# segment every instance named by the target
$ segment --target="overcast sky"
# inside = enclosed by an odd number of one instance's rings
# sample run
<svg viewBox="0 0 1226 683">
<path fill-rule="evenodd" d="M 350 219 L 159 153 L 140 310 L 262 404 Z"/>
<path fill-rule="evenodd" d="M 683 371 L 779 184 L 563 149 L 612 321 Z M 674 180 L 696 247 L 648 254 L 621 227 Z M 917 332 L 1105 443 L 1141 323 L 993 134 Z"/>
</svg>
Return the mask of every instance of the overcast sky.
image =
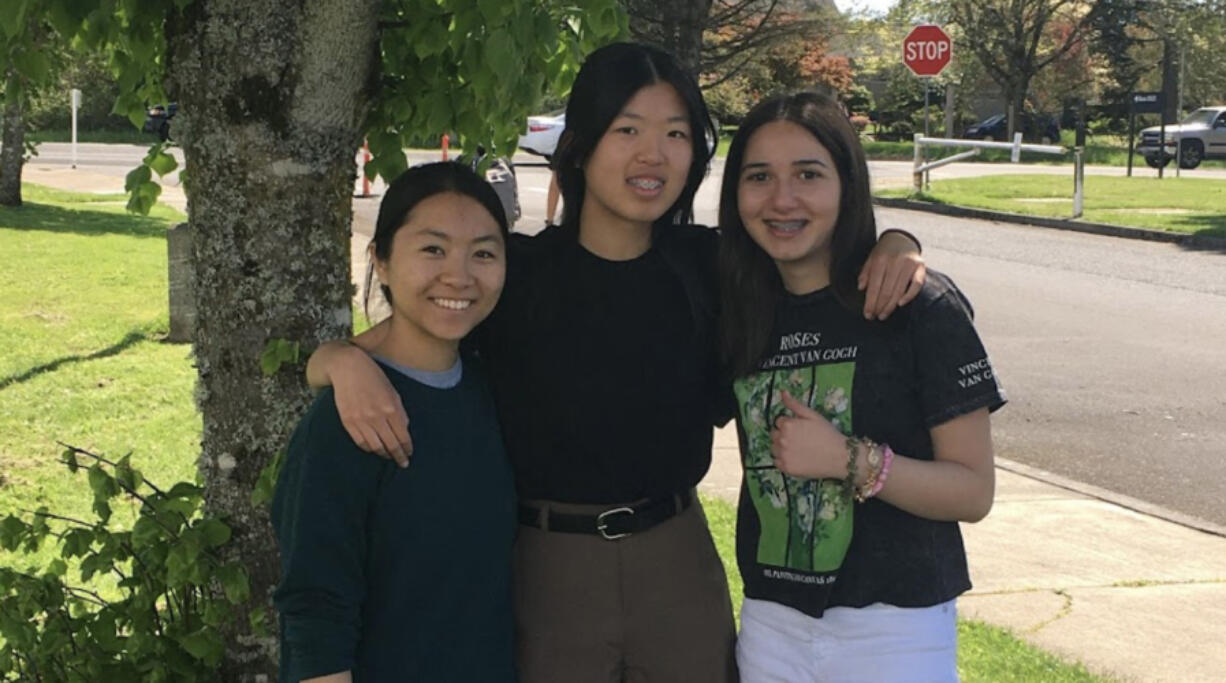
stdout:
<svg viewBox="0 0 1226 683">
<path fill-rule="evenodd" d="M 896 4 L 896 0 L 835 0 L 836 6 L 841 10 L 845 11 L 849 9 L 856 8 L 867 9 L 877 14 L 883 14 L 892 6 Z"/>
</svg>

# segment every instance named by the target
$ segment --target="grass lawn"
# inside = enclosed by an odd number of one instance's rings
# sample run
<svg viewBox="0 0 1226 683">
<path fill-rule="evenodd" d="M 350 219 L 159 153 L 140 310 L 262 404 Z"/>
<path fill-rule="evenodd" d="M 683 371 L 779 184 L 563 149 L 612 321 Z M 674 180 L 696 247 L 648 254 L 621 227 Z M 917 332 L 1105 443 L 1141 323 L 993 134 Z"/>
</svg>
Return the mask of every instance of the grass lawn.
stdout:
<svg viewBox="0 0 1226 683">
<path fill-rule="evenodd" d="M 23 189 L 25 205 L 16 209 L 0 207 L 0 353 L 0 519 L 13 511 L 47 505 L 56 513 L 90 519 L 88 487 L 84 475 L 73 477 L 57 461 L 61 450 L 57 440 L 113 456 L 133 452 L 133 464 L 161 483 L 193 478 L 201 424 L 191 399 L 195 376 L 187 346 L 162 343 L 168 325 L 165 230 L 183 217 L 165 206 L 156 207 L 149 218 L 127 215 L 122 195 L 87 195 L 58 192 L 27 184 Z M 16 560 L 0 552 L 0 563 Z M 52 556 L 45 547 L 39 558 Z"/>
<path fill-rule="evenodd" d="M 1086 176 L 1083 220 L 1088 221 L 1185 233 L 1226 237 L 1226 181 L 1200 178 L 1133 178 L 1102 176 Z M 1067 176 L 1018 174 L 934 181 L 929 191 L 916 197 L 925 201 L 1048 217 L 1069 217 L 1072 212 L 1072 180 Z M 877 195 L 889 197 L 911 197 L 910 189 L 879 191 Z"/>
<path fill-rule="evenodd" d="M 177 212 L 159 205 L 149 218 L 125 214 L 122 197 L 74 194 L 25 185 L 25 207 L 0 210 L 0 343 L 6 351 L 0 358 L 0 516 L 46 504 L 58 514 L 90 520 L 90 493 L 84 474 L 72 475 L 57 462 L 61 441 L 116 457 L 132 451 L 132 464 L 159 485 L 194 479 L 201 423 L 191 400 L 195 375 L 187 345 L 163 343 L 167 327 L 165 230 L 183 218 Z M 960 624 L 960 667 L 965 681 L 1095 681 L 1090 675 L 1026 645 L 1001 630 L 970 622 Z M 735 510 L 724 501 L 704 501 L 738 611 L 743 592 L 734 559 Z M 42 565 L 57 555 L 54 548 L 46 546 L 32 558 L 0 553 L 0 563 L 23 568 L 35 563 Z M 125 511 L 117 505 L 115 521 L 126 518 Z"/>
</svg>

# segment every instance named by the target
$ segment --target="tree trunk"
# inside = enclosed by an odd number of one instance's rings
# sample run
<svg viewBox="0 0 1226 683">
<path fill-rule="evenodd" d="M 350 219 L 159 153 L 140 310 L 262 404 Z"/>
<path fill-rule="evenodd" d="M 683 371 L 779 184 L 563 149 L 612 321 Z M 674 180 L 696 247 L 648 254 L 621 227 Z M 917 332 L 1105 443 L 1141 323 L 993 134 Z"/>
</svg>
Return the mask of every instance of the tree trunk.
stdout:
<svg viewBox="0 0 1226 683">
<path fill-rule="evenodd" d="M 1022 124 L 1024 119 L 1026 95 L 1029 85 L 1029 78 L 1024 81 L 1014 83 L 1005 92 L 1006 97 L 1008 121 L 1007 134 L 1007 142 L 1012 142 L 1016 132 L 1024 130 Z"/>
<path fill-rule="evenodd" d="M 15 207 L 22 205 L 21 181 L 24 162 L 24 137 L 25 127 L 21 95 L 13 101 L 4 105 L 3 116 L 0 126 L 3 130 L 0 153 L 0 205 Z M 0 89 L 0 97 L 4 91 Z M 10 71 L 9 78 L 13 77 Z"/>
<path fill-rule="evenodd" d="M 702 55 L 703 35 L 707 22 L 712 0 L 625 0 L 630 14 L 630 29 L 632 37 L 636 40 L 657 46 L 674 54 L 682 65 L 694 76 L 698 76 Z"/>
<path fill-rule="evenodd" d="M 266 508 L 252 505 L 250 495 L 260 473 L 287 442 L 289 434 L 311 400 L 300 363 L 286 363 L 268 377 L 261 372 L 261 352 L 275 339 L 300 344 L 304 355 L 321 341 L 348 334 L 351 328 L 349 247 L 355 152 L 377 62 L 378 0 L 278 0 L 253 4 L 244 0 L 197 0 L 168 20 L 169 68 L 168 92 L 180 103 L 175 134 L 185 153 L 197 317 L 195 356 L 198 373 L 197 399 L 204 426 L 199 468 L 209 511 L 224 516 L 234 532 L 224 551 L 248 569 L 253 598 L 237 615 L 240 626 L 226 633 L 226 658 L 218 673 L 218 681 L 275 680 L 277 657 L 276 616 L 269 601 L 280 572 Z M 246 626 L 251 611 L 265 610 L 265 636 Z"/>
</svg>

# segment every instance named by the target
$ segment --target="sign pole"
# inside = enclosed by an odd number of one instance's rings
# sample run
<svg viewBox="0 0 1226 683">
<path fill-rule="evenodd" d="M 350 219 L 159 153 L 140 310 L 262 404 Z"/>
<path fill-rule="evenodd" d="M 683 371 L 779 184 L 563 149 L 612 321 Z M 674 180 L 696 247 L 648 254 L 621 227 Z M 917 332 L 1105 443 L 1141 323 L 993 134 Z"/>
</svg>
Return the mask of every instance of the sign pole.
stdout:
<svg viewBox="0 0 1226 683">
<path fill-rule="evenodd" d="M 81 91 L 75 88 L 70 90 L 71 114 L 71 137 L 72 161 L 71 168 L 75 169 L 77 165 L 77 117 L 78 111 L 81 101 Z"/>
<path fill-rule="evenodd" d="M 1177 106 L 1176 111 L 1177 123 L 1183 116 L 1182 105 L 1183 107 L 1185 53 L 1183 45 L 1181 43 L 1179 62 L 1180 67 L 1177 96 Z M 1176 165 L 1175 170 L 1176 178 L 1180 178 L 1180 171 L 1182 164 L 1182 125 L 1176 131 L 1175 135 L 1176 149 Z"/>
<path fill-rule="evenodd" d="M 1158 168 L 1158 178 L 1161 179 L 1163 178 L 1165 164 L 1165 125 L 1166 125 L 1164 113 L 1159 113 L 1160 121 L 1159 148 L 1161 152 L 1159 156 L 1160 162 Z"/>
<path fill-rule="evenodd" d="M 1126 175 L 1132 177 L 1135 128 L 1135 113 L 1130 103 L 1129 119 L 1128 146 L 1127 170 Z"/>
<path fill-rule="evenodd" d="M 924 119 L 924 137 L 930 137 L 930 89 L 931 77 L 924 77 L 925 94 L 924 109 L 925 116 Z M 924 189 L 930 189 L 929 174 L 926 170 L 924 174 Z M 927 150 L 925 147 L 923 159 L 926 163 L 927 160 Z"/>
<path fill-rule="evenodd" d="M 1074 194 L 1073 213 L 1072 218 L 1079 218 L 1083 215 L 1084 193 L 1084 149 L 1079 146 L 1074 149 Z"/>
</svg>

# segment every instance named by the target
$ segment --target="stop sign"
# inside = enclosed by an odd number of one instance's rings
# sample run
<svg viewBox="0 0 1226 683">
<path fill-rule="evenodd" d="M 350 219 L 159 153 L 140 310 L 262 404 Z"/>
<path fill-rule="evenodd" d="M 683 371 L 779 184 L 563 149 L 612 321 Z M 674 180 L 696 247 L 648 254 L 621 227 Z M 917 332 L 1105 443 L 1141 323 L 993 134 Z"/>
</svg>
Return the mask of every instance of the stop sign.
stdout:
<svg viewBox="0 0 1226 683">
<path fill-rule="evenodd" d="M 945 67 L 952 57 L 952 41 L 939 25 L 920 25 L 912 29 L 903 41 L 903 62 L 916 76 L 937 76 Z"/>
</svg>

